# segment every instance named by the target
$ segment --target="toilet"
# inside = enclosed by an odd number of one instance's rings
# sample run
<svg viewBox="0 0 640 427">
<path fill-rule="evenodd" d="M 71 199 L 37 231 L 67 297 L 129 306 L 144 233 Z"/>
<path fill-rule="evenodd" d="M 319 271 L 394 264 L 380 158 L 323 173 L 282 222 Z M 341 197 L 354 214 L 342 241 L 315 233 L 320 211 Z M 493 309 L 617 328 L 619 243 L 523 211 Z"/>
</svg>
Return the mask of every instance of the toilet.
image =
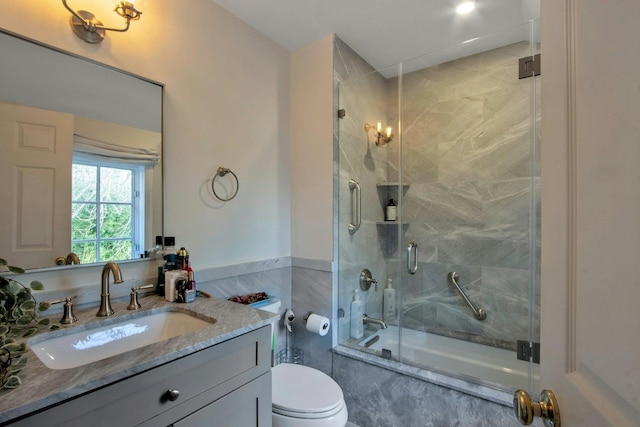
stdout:
<svg viewBox="0 0 640 427">
<path fill-rule="evenodd" d="M 271 369 L 272 375 L 272 427 L 344 427 L 347 423 L 348 413 L 341 388 L 331 377 L 316 369 L 303 365 L 283 363 L 275 366 Z M 274 298 L 250 305 L 255 308 L 273 313 L 278 313 L 281 305 L 279 300 Z"/>
<path fill-rule="evenodd" d="M 343 427 L 347 424 L 348 413 L 341 388 L 331 377 L 318 370 L 302 365 L 282 363 L 272 368 L 272 427 Z"/>
</svg>

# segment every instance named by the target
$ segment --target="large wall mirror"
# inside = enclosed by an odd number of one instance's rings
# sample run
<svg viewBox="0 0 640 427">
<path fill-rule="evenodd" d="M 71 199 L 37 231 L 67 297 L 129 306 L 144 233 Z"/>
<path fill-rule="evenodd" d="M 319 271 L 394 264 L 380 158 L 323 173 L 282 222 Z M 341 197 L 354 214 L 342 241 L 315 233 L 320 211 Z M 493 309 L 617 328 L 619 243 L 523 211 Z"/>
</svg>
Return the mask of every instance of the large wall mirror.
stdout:
<svg viewBox="0 0 640 427">
<path fill-rule="evenodd" d="M 163 235 L 162 120 L 163 85 L 83 58 L 30 41 L 0 30 L 0 235 L 0 257 L 27 270 L 145 258 L 152 251 L 156 235 Z"/>
</svg>

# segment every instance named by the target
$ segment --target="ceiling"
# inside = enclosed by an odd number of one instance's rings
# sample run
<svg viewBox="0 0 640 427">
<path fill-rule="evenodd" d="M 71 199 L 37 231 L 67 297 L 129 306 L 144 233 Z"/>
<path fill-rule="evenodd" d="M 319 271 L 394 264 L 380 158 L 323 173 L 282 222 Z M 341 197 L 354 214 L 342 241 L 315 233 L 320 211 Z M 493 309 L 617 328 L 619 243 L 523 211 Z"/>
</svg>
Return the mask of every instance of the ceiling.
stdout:
<svg viewBox="0 0 640 427">
<path fill-rule="evenodd" d="M 539 17 L 539 0 L 476 0 L 476 9 L 467 15 L 457 15 L 455 8 L 462 0 L 212 0 L 217 4 L 288 50 L 293 51 L 332 33 L 339 37 L 375 68 L 388 77 L 397 73 L 397 64 L 404 61 L 403 71 L 406 72 L 499 46 L 529 38 L 529 28 L 524 24 Z M 481 38 L 470 43 L 461 43 L 476 38 Z"/>
</svg>

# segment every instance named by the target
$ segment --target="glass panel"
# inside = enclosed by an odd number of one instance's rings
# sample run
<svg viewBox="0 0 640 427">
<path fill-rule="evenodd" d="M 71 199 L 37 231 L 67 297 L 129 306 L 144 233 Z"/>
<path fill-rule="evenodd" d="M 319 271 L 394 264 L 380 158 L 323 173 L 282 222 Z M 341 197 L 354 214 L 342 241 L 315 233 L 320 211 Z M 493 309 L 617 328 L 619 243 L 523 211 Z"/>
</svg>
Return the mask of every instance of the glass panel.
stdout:
<svg viewBox="0 0 640 427">
<path fill-rule="evenodd" d="M 96 202 L 96 197 L 97 167 L 95 166 L 77 164 L 73 164 L 72 169 L 72 200 L 77 202 L 88 201 Z"/>
<path fill-rule="evenodd" d="M 100 227 L 100 238 L 115 238 L 132 237 L 132 205 L 104 204 L 103 203 Z M 120 260 L 124 258 L 116 258 Z"/>
<path fill-rule="evenodd" d="M 338 107 L 347 110 L 344 118 L 338 120 L 336 171 L 339 305 L 346 315 L 339 320 L 339 344 L 422 368 L 439 371 L 498 387 L 531 389 L 538 368 L 516 358 L 516 340 L 539 340 L 539 181 L 536 104 L 534 79 L 518 80 L 518 59 L 538 49 L 533 32 L 528 25 L 477 39 L 383 70 L 374 70 L 340 40 L 336 39 L 335 67 Z M 365 323 L 360 336 L 357 318 L 351 319 L 354 291 L 359 291 L 363 312 L 385 324 L 376 321 Z M 349 186 L 350 179 L 358 181 L 362 205 L 360 228 L 349 233 L 349 224 L 357 220 L 357 190 Z M 360 292 L 360 274 L 366 267 L 379 283 Z M 391 198 L 397 206 L 397 220 L 385 221 L 385 209 Z M 396 313 L 387 304 L 395 295 Z M 392 138 L 386 138 L 386 125 L 392 127 Z M 453 271 L 461 293 L 450 278 Z M 391 279 L 393 290 L 383 289 Z M 480 320 L 482 308 L 487 317 Z"/>
<path fill-rule="evenodd" d="M 132 170 L 103 167 L 100 170 L 100 196 L 102 202 L 111 202 L 130 203 L 132 195 Z"/>
<path fill-rule="evenodd" d="M 72 208 L 73 208 L 72 217 L 72 239 L 76 240 L 95 239 L 97 235 L 97 205 L 94 203 L 73 203 Z"/>
<path fill-rule="evenodd" d="M 97 250 L 95 241 L 91 242 L 77 242 L 72 244 L 72 252 L 76 253 L 80 259 L 81 263 L 85 263 L 85 259 L 88 262 L 95 262 L 96 258 L 96 252 Z"/>
<path fill-rule="evenodd" d="M 529 364 L 516 359 L 516 341 L 530 338 L 530 283 L 536 272 L 531 270 L 530 257 L 536 258 L 536 230 L 529 227 L 536 222 L 530 218 L 532 200 L 537 207 L 535 188 L 537 180 L 533 175 L 530 81 L 518 79 L 518 59 L 531 54 L 527 27 L 519 29 L 520 38 L 496 48 L 491 38 L 502 38 L 502 34 L 473 40 L 444 51 L 402 65 L 412 72 L 403 74 L 399 85 L 402 95 L 403 147 L 402 178 L 409 187 L 402 201 L 402 218 L 410 220 L 402 245 L 412 241 L 418 243 L 420 254 L 417 275 L 404 274 L 401 331 L 403 362 L 512 388 L 529 388 Z"/>
<path fill-rule="evenodd" d="M 110 260 L 116 260 L 127 259 L 130 255 L 132 251 L 131 240 L 116 240 L 112 241 L 100 241 L 100 262 L 106 262 Z"/>
<path fill-rule="evenodd" d="M 395 264 L 391 270 L 388 264 L 397 251 L 398 221 L 385 221 L 386 206 L 391 198 L 398 199 L 397 184 L 389 181 L 389 170 L 391 166 L 388 160 L 390 149 L 396 142 L 397 136 L 387 137 L 386 127 L 392 127 L 390 133 L 397 135 L 395 113 L 389 115 L 388 100 L 389 80 L 383 73 L 375 70 L 342 41 L 336 37 L 334 56 L 337 107 L 346 111 L 345 117 L 338 120 L 336 136 L 338 140 L 337 161 L 334 190 L 338 197 L 336 229 L 339 291 L 339 306 L 343 309 L 345 316 L 339 319 L 338 332 L 340 342 L 360 349 L 358 342 L 368 337 L 377 330 L 373 323 L 362 329 L 361 311 L 377 321 L 382 320 L 383 289 L 388 278 L 394 279 Z M 361 290 L 359 277 L 364 268 L 370 270 L 377 283 L 372 285 L 365 291 Z M 353 305 L 354 291 L 359 294 L 359 303 Z M 356 231 L 350 231 L 350 224 L 359 226 Z M 357 186 L 349 184 L 350 180 L 357 180 Z M 380 122 L 380 138 L 378 134 L 378 122 Z M 360 303 L 362 311 L 355 309 Z M 393 354 L 397 356 L 397 346 Z"/>
</svg>

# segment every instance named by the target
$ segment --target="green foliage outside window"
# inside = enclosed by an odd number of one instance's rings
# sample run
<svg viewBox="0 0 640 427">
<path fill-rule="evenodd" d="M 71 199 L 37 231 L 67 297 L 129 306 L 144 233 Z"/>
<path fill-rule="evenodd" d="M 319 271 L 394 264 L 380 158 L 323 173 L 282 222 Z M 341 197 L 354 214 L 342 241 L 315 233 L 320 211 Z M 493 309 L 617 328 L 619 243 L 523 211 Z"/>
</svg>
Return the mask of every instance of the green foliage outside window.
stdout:
<svg viewBox="0 0 640 427">
<path fill-rule="evenodd" d="M 132 258 L 133 244 L 133 218 L 132 183 L 133 171 L 126 168 L 109 167 L 94 165 L 73 163 L 72 240 L 72 251 L 78 255 L 82 264 L 127 259 Z"/>
</svg>

